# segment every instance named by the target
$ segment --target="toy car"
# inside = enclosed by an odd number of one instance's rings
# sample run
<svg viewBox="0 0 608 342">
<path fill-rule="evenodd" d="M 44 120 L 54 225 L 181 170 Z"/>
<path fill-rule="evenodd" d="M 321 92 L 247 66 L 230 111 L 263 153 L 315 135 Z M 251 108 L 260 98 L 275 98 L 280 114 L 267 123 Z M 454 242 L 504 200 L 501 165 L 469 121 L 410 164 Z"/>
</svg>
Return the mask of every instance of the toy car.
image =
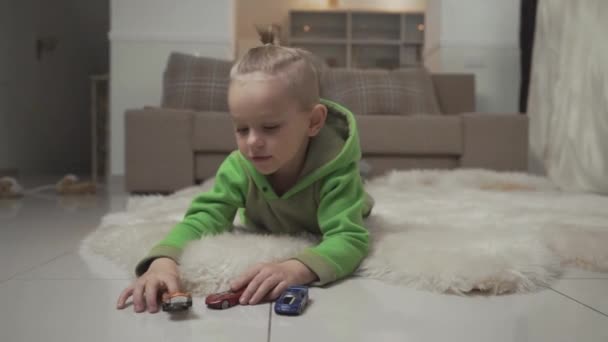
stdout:
<svg viewBox="0 0 608 342">
<path fill-rule="evenodd" d="M 192 298 L 190 294 L 181 292 L 177 292 L 163 296 L 162 306 L 162 310 L 168 312 L 175 312 L 182 311 L 186 310 L 192 306 Z"/>
<path fill-rule="evenodd" d="M 213 294 L 207 296 L 205 301 L 206 305 L 210 308 L 219 309 L 226 309 L 233 306 L 239 304 L 239 300 L 242 294 L 245 290 L 245 288 L 238 291 L 227 291 L 219 293 Z"/>
<path fill-rule="evenodd" d="M 277 314 L 284 315 L 300 315 L 305 308 L 309 300 L 308 295 L 308 288 L 304 286 L 291 286 L 276 300 L 274 309 Z"/>
</svg>

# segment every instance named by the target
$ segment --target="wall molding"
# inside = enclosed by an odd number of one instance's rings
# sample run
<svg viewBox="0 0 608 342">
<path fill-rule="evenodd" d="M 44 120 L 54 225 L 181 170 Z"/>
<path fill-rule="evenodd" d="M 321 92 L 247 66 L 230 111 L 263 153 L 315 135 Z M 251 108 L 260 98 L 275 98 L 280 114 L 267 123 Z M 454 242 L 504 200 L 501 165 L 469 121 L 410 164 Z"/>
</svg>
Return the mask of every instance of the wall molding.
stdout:
<svg viewBox="0 0 608 342">
<path fill-rule="evenodd" d="M 437 44 L 433 44 L 432 46 L 426 47 L 423 51 L 423 57 L 427 58 L 432 56 L 437 53 L 439 53 L 441 49 L 469 49 L 473 50 L 478 49 L 500 49 L 519 50 L 519 46 L 512 44 L 498 44 L 492 43 L 488 44 L 478 43 L 473 43 L 465 41 L 441 41 Z"/>
<path fill-rule="evenodd" d="M 233 44 L 232 39 L 229 37 L 222 38 L 222 37 L 209 36 L 204 33 L 194 32 L 165 32 L 121 31 L 111 31 L 108 35 L 110 42 L 139 42 L 162 43 L 182 43 L 195 44 L 218 45 L 231 47 Z"/>
<path fill-rule="evenodd" d="M 432 48 L 471 48 L 494 49 L 519 49 L 518 43 L 505 43 L 507 42 L 500 43 L 479 41 L 473 42 L 464 40 L 460 41 L 448 40 L 440 40 L 438 44 Z"/>
</svg>

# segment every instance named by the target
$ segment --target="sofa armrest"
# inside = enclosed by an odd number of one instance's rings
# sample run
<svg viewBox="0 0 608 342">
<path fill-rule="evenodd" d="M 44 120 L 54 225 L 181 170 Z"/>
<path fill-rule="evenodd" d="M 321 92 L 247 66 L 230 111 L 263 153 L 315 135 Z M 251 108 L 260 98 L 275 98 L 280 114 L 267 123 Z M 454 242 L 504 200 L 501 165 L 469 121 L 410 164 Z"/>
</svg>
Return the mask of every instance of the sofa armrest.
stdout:
<svg viewBox="0 0 608 342">
<path fill-rule="evenodd" d="M 473 74 L 439 74 L 432 74 L 432 79 L 439 106 L 443 114 L 457 114 L 469 112 L 475 112 L 475 78 Z"/>
<path fill-rule="evenodd" d="M 125 113 L 125 178 L 126 190 L 132 192 L 171 192 L 194 184 L 194 160 L 192 144 L 193 113 L 188 111 L 143 108 L 145 109 L 129 110 Z"/>
<path fill-rule="evenodd" d="M 467 113 L 462 115 L 463 129 L 463 153 L 460 166 L 464 168 L 483 168 L 501 171 L 527 171 L 528 151 L 528 116 L 515 113 L 506 114 L 484 113 Z"/>
</svg>

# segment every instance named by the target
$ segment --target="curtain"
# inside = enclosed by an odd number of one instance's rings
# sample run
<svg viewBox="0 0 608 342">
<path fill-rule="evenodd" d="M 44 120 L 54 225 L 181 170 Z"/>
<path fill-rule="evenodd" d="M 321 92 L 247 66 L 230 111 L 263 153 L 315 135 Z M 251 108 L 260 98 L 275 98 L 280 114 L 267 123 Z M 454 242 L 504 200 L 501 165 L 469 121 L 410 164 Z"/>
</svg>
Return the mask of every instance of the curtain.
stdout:
<svg viewBox="0 0 608 342">
<path fill-rule="evenodd" d="M 530 167 L 544 173 L 559 186 L 566 190 L 608 193 L 608 1 L 602 0 L 573 1 L 569 0 L 539 0 L 537 11 L 528 111 L 530 122 Z"/>
</svg>

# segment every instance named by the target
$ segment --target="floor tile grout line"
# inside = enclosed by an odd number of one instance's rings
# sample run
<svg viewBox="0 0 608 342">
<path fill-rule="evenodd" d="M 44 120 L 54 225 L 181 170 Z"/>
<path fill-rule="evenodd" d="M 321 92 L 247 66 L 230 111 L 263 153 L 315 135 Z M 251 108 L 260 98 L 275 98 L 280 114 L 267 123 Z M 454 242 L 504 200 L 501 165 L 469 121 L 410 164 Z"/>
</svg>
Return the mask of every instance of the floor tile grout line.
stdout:
<svg viewBox="0 0 608 342">
<path fill-rule="evenodd" d="M 567 298 L 576 302 L 581 305 L 586 307 L 606 317 L 608 317 L 608 314 L 607 314 L 584 303 L 572 297 L 553 288 L 548 288 L 551 290 Z"/>
<path fill-rule="evenodd" d="M 44 262 L 40 264 L 38 264 L 27 269 L 19 272 L 17 272 L 7 279 L 6 281 L 12 280 L 16 278 L 17 276 L 25 274 L 34 270 L 40 267 L 47 265 L 56 260 L 71 253 L 73 251 L 71 250 L 68 251 L 61 254 L 51 258 L 51 259 Z M 0 282 L 1 283 L 5 282 L 3 281 L 4 282 Z"/>
<path fill-rule="evenodd" d="M 1 284 L 10 280 L 133 280 L 130 278 L 97 278 L 93 277 L 75 278 L 52 278 L 48 277 L 34 278 L 16 278 L 19 276 L 27 273 L 36 269 L 37 268 L 45 266 L 58 259 L 68 255 L 72 253 L 78 254 L 80 247 L 76 247 L 68 250 L 66 252 L 51 259 L 46 262 L 36 266 L 32 266 L 32 267 L 24 271 L 18 272 L 14 274 L 9 278 L 0 282 Z"/>
<path fill-rule="evenodd" d="M 68 278 L 60 277 L 55 277 L 18 278 L 18 276 L 23 275 L 40 267 L 47 265 L 56 260 L 60 258 L 68 255 L 72 253 L 78 253 L 79 247 L 70 249 L 61 255 L 57 256 L 46 262 L 37 266 L 34 266 L 30 269 L 15 273 L 9 278 L 3 281 L 0 281 L 0 285 L 1 284 L 10 280 L 108 280 L 112 281 L 121 280 L 133 280 L 130 278 L 110 278 L 88 277 L 72 277 Z"/>
<path fill-rule="evenodd" d="M 268 321 L 267 338 L 267 342 L 270 342 L 271 340 L 271 334 L 272 316 L 272 303 L 269 303 L 269 314 Z"/>
</svg>

